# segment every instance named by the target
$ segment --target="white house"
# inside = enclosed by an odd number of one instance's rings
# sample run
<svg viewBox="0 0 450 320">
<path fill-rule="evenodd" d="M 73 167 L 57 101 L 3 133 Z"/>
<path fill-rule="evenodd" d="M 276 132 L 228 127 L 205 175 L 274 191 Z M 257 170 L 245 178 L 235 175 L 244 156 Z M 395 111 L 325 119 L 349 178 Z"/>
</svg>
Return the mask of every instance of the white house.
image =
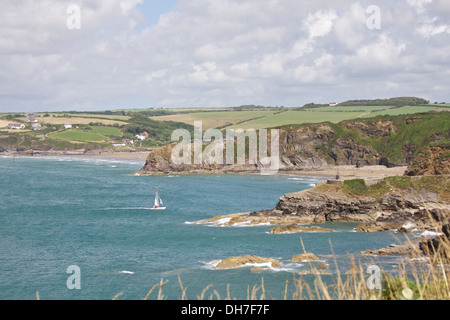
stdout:
<svg viewBox="0 0 450 320">
<path fill-rule="evenodd" d="M 113 142 L 111 143 L 113 147 L 124 147 L 127 145 L 123 142 Z"/>
<path fill-rule="evenodd" d="M 9 125 L 5 128 L 10 129 L 23 129 L 26 127 L 24 126 L 26 125 L 22 124 L 10 123 L 12 124 L 7 124 Z"/>
<path fill-rule="evenodd" d="M 64 124 L 64 128 L 67 129 L 71 129 L 72 127 L 72 125 L 70 124 Z"/>
<path fill-rule="evenodd" d="M 334 102 L 329 104 L 330 107 L 334 107 L 338 105 L 338 103 Z"/>
<path fill-rule="evenodd" d="M 137 139 L 142 141 L 148 138 L 149 137 L 149 133 L 148 132 L 144 132 L 144 133 L 135 136 Z"/>
<path fill-rule="evenodd" d="M 131 139 L 123 139 L 123 142 L 126 144 L 134 145 L 134 141 Z"/>
<path fill-rule="evenodd" d="M 42 130 L 46 128 L 47 127 L 43 126 L 39 123 L 32 123 L 32 129 L 35 130 Z"/>
</svg>

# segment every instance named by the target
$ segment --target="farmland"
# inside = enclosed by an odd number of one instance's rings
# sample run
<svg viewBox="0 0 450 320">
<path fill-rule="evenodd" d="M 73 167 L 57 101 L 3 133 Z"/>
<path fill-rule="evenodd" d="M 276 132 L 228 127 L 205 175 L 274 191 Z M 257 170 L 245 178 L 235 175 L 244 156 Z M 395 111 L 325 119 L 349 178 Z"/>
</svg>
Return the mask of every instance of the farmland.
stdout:
<svg viewBox="0 0 450 320">
<path fill-rule="evenodd" d="M 195 121 L 202 121 L 203 125 L 203 129 L 222 128 L 232 126 L 244 122 L 262 118 L 269 118 L 277 112 L 272 110 L 264 111 L 231 111 L 219 111 L 199 112 L 183 114 L 177 114 L 166 116 L 152 117 L 153 120 L 182 122 L 193 125 Z"/>
<path fill-rule="evenodd" d="M 232 125 L 226 128 L 229 129 L 234 129 L 241 128 L 245 130 L 252 129 L 257 129 L 270 128 L 287 125 L 292 125 L 308 123 L 319 123 L 327 121 L 336 123 L 345 120 L 356 118 L 361 113 L 353 112 L 328 112 L 306 111 L 286 111 L 281 113 L 270 115 L 262 118 L 241 123 L 237 125 Z"/>
<path fill-rule="evenodd" d="M 126 148 L 148 149 L 164 145 L 171 141 L 171 135 L 174 130 L 181 128 L 193 131 L 194 121 L 202 121 L 203 130 L 214 128 L 221 129 L 258 129 L 326 122 L 336 123 L 346 120 L 377 117 L 377 116 L 425 113 L 433 110 L 450 111 L 450 104 L 390 105 L 385 105 L 383 99 L 375 104 L 364 101 L 365 104 L 358 105 L 352 102 L 335 106 L 309 104 L 302 108 L 296 108 L 249 106 L 222 108 L 143 109 L 130 109 L 90 112 L 57 112 L 36 114 L 36 120 L 44 127 L 34 131 L 31 123 L 24 114 L 0 114 L 0 129 L 2 138 L 0 144 L 9 148 L 17 146 L 41 146 L 48 145 L 69 148 L 73 146 L 82 145 L 88 148 L 106 147 L 111 148 L 111 142 L 120 142 L 125 139 L 137 141 L 134 145 L 128 143 Z M 22 123 L 27 126 L 22 130 L 5 130 L 8 123 Z M 147 131 L 150 137 L 142 141 L 136 140 L 135 136 Z M 63 124 L 71 124 L 73 128 L 64 128 Z"/>
<path fill-rule="evenodd" d="M 289 125 L 295 125 L 307 123 L 315 123 L 328 122 L 337 123 L 344 120 L 348 120 L 360 118 L 369 118 L 381 115 L 391 115 L 412 114 L 434 110 L 438 108 L 442 110 L 450 110 L 450 105 L 442 105 L 406 106 L 402 107 L 390 106 L 362 106 L 326 106 L 312 109 L 290 108 L 285 108 L 281 110 L 274 109 L 263 111 L 259 110 L 245 111 L 233 111 L 230 107 L 230 111 L 212 111 L 200 113 L 196 112 L 154 117 L 151 119 L 163 121 L 177 121 L 193 125 L 195 121 L 202 121 L 203 125 L 203 129 L 215 128 L 224 129 L 235 129 L 240 128 L 245 130 L 250 129 L 255 129 L 270 128 Z"/>
<path fill-rule="evenodd" d="M 97 142 L 106 141 L 105 137 L 95 133 L 78 130 L 74 129 L 64 131 L 48 135 L 52 138 L 57 139 L 70 141 L 91 142 Z"/>
</svg>

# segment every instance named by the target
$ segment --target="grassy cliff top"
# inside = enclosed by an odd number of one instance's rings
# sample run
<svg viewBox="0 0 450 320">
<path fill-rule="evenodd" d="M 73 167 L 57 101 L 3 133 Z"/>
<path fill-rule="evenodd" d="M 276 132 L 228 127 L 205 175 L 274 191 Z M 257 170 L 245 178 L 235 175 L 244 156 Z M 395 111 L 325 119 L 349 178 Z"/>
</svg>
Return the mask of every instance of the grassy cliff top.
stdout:
<svg viewBox="0 0 450 320">
<path fill-rule="evenodd" d="M 424 176 L 418 177 L 398 176 L 388 177 L 376 184 L 371 186 L 367 186 L 363 179 L 346 180 L 343 185 L 330 185 L 326 184 L 317 186 L 314 190 L 315 191 L 327 194 L 330 193 L 335 194 L 339 193 L 344 194 L 348 197 L 355 198 L 370 196 L 376 198 L 380 198 L 389 193 L 397 193 L 412 192 L 420 194 L 428 192 L 436 193 L 438 198 L 445 201 L 450 201 L 450 176 L 446 175 L 437 175 L 435 176 Z"/>
</svg>

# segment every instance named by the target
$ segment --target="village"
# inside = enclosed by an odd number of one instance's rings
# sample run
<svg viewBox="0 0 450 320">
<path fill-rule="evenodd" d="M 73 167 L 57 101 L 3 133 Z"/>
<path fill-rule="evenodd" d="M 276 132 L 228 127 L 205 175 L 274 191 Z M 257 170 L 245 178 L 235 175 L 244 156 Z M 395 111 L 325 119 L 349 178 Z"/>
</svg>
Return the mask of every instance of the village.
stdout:
<svg viewBox="0 0 450 320">
<path fill-rule="evenodd" d="M 36 139 L 49 141 L 53 139 L 75 143 L 100 143 L 103 148 L 109 146 L 115 149 L 133 149 L 142 147 L 147 148 L 150 140 L 151 134 L 147 131 L 143 131 L 137 134 L 124 134 L 122 129 L 128 123 L 124 121 L 116 121 L 109 119 L 86 117 L 87 118 L 69 116 L 66 114 L 28 113 L 4 114 L 0 115 L 0 130 L 2 133 L 2 138 L 21 137 L 21 140 L 27 139 L 32 140 Z"/>
</svg>

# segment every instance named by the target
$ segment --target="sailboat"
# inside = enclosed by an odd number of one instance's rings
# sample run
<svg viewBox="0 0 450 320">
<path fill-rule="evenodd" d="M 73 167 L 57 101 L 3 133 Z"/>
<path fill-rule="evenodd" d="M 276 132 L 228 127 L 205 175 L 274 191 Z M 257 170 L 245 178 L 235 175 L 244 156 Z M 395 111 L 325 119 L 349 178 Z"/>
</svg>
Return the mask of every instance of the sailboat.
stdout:
<svg viewBox="0 0 450 320">
<path fill-rule="evenodd" d="M 156 192 L 155 197 L 154 204 L 153 208 L 150 209 L 155 210 L 164 210 L 167 208 L 160 205 L 164 205 L 162 200 L 159 195 L 157 188 L 156 187 Z"/>
</svg>

